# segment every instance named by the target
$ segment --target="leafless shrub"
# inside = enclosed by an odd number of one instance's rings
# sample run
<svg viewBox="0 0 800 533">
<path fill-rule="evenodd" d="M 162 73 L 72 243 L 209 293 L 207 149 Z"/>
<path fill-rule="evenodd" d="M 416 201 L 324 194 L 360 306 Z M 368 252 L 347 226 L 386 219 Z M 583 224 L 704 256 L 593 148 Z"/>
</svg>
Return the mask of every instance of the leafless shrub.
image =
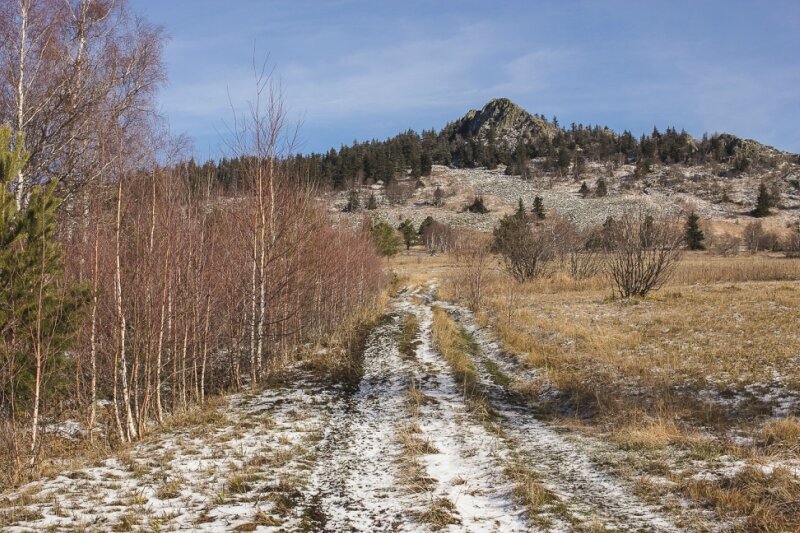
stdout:
<svg viewBox="0 0 800 533">
<path fill-rule="evenodd" d="M 683 232 L 679 221 L 662 215 L 652 216 L 640 212 L 635 214 L 627 213 L 619 220 L 607 225 L 609 236 L 610 250 L 607 268 L 614 287 L 621 297 L 646 296 L 650 291 L 661 287 L 673 272 L 682 255 Z"/>
<path fill-rule="evenodd" d="M 544 274 L 551 261 L 557 257 L 557 238 L 553 230 L 554 226 L 550 224 L 532 224 L 517 215 L 504 217 L 494 231 L 493 251 L 501 255 L 505 268 L 511 276 L 520 282 L 527 281 Z"/>
<path fill-rule="evenodd" d="M 712 241 L 712 248 L 714 252 L 722 256 L 726 257 L 738 255 L 742 244 L 742 239 L 738 236 L 727 233 L 714 237 Z"/>
<path fill-rule="evenodd" d="M 396 179 L 393 179 L 385 189 L 385 196 L 390 205 L 397 205 L 404 204 L 413 195 L 414 189 L 413 183 Z"/>
<path fill-rule="evenodd" d="M 589 278 L 597 274 L 602 267 L 603 254 L 599 247 L 590 245 L 596 238 L 597 228 L 580 229 L 574 222 L 567 218 L 555 215 L 549 219 L 550 233 L 553 239 L 553 247 L 560 263 L 569 273 L 572 278 L 577 280 Z"/>
<path fill-rule="evenodd" d="M 491 262 L 490 243 L 489 239 L 482 233 L 462 230 L 454 238 L 453 254 L 457 264 L 456 287 L 457 297 L 464 300 L 471 309 L 475 310 L 479 308 L 483 295 L 483 289 L 486 279 L 487 272 Z"/>
<path fill-rule="evenodd" d="M 421 239 L 427 251 L 431 254 L 449 252 L 453 247 L 455 240 L 455 234 L 453 230 L 449 225 L 434 221 L 424 227 L 421 237 Z"/>
<path fill-rule="evenodd" d="M 800 257 L 800 230 L 794 229 L 785 240 L 783 246 L 783 250 L 786 257 L 791 258 L 796 258 Z"/>
<path fill-rule="evenodd" d="M 780 239 L 777 233 L 765 229 L 761 221 L 753 221 L 746 225 L 744 231 L 744 243 L 747 250 L 752 253 L 756 253 L 760 251 L 777 251 L 781 248 L 780 243 Z"/>
</svg>

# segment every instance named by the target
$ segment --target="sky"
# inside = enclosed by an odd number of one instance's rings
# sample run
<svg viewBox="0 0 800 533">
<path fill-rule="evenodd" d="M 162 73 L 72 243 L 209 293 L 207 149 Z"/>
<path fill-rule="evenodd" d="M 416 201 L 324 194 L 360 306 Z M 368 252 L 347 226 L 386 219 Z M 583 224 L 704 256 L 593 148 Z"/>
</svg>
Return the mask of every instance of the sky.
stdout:
<svg viewBox="0 0 800 533">
<path fill-rule="evenodd" d="M 727 132 L 800 154 L 800 0 L 543 1 L 323 0 L 128 0 L 133 11 L 164 27 L 169 38 L 164 54 L 169 80 L 160 97 L 160 108 L 173 133 L 191 136 L 197 157 L 225 156 L 235 109 L 240 113 L 255 96 L 254 65 L 267 63 L 282 94 L 290 124 L 298 126 L 299 152 L 320 152 L 359 140 L 384 139 L 406 130 L 438 129 L 494 98 L 507 97 L 531 112 L 558 118 L 560 124 L 599 124 L 639 134 L 672 126 L 699 137 L 705 132 Z"/>
</svg>

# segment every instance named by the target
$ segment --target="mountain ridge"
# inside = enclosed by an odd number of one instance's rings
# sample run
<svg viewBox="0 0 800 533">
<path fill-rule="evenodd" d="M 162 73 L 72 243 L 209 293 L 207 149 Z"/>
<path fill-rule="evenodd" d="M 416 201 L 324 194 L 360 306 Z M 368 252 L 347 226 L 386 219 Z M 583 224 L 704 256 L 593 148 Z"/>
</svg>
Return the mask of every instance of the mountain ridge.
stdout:
<svg viewBox="0 0 800 533">
<path fill-rule="evenodd" d="M 461 117 L 447 124 L 440 132 L 450 138 L 459 134 L 462 138 L 475 137 L 485 141 L 489 130 L 493 129 L 501 135 L 506 134 L 506 137 L 514 141 L 510 148 L 514 149 L 518 139 L 532 140 L 538 137 L 545 137 L 551 140 L 561 131 L 569 130 L 549 121 L 542 115 L 532 113 L 507 97 L 498 97 L 490 100 L 480 109 L 470 109 Z M 779 149 L 751 138 L 741 137 L 731 132 L 704 132 L 703 137 L 717 136 L 732 142 L 738 142 L 743 145 L 749 145 L 758 150 L 793 156 L 799 153 Z M 625 134 L 603 125 L 600 129 L 612 136 L 618 137 Z M 686 133 L 690 141 L 697 142 L 702 139 Z M 581 127 L 593 128 L 598 126 L 582 126 Z"/>
</svg>

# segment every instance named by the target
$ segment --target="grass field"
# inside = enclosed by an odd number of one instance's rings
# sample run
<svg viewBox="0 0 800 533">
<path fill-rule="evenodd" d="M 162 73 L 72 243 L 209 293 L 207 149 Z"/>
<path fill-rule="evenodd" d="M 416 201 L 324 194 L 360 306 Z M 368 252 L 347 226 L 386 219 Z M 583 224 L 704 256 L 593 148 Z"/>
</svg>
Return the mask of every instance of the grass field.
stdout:
<svg viewBox="0 0 800 533">
<path fill-rule="evenodd" d="M 477 316 L 482 325 L 490 325 L 504 349 L 533 371 L 533 378 L 513 385 L 532 399 L 550 419 L 578 433 L 599 437 L 631 453 L 631 462 L 615 466 L 635 477 L 643 495 L 655 500 L 675 491 L 750 530 L 794 530 L 800 526 L 800 335 L 800 261 L 764 255 L 723 258 L 701 253 L 687 254 L 666 286 L 643 299 L 613 300 L 608 280 L 600 276 L 576 282 L 560 272 L 524 285 L 511 281 L 497 264 L 490 267 Z M 446 256 L 412 254 L 394 259 L 395 272 L 413 282 L 437 278 L 439 298 L 458 302 L 461 294 L 456 265 Z M 667 485 L 649 483 L 641 472 L 660 472 L 671 482 Z"/>
</svg>

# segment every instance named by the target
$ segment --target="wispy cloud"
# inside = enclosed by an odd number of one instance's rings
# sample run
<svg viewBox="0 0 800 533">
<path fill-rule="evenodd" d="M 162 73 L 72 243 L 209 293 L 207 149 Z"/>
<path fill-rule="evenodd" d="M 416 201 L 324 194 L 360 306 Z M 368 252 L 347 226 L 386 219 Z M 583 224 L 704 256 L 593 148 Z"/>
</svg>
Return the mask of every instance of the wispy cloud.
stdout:
<svg viewBox="0 0 800 533">
<path fill-rule="evenodd" d="M 602 123 L 636 132 L 648 131 L 654 125 L 684 127 L 693 134 L 722 129 L 764 141 L 781 148 L 800 151 L 800 57 L 800 36 L 786 20 L 796 20 L 798 5 L 789 1 L 773 3 L 771 9 L 738 0 L 710 0 L 699 5 L 687 0 L 657 6 L 624 0 L 608 3 L 572 2 L 563 5 L 516 2 L 487 3 L 471 0 L 455 3 L 434 3 L 416 0 L 393 4 L 345 0 L 334 2 L 240 0 L 221 10 L 213 0 L 178 1 L 130 0 L 167 26 L 173 37 L 165 52 L 172 83 L 164 92 L 161 105 L 174 127 L 209 142 L 231 117 L 231 103 L 241 110 L 253 93 L 252 58 L 269 52 L 294 119 L 304 118 L 303 134 L 310 149 L 321 149 L 357 138 L 387 136 L 407 127 L 437 127 L 494 97 L 510 97 L 533 112 L 558 115 L 562 122 Z"/>
</svg>

